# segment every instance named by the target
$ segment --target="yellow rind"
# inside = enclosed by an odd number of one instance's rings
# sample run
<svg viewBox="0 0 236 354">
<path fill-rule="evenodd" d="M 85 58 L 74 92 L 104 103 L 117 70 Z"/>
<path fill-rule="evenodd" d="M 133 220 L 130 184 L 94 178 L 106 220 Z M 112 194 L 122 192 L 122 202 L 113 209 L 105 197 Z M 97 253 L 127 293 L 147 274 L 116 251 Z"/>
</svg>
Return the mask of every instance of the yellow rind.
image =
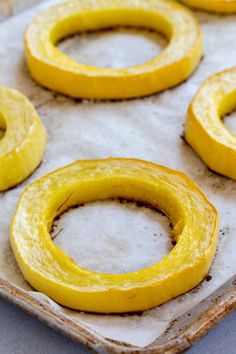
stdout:
<svg viewBox="0 0 236 354">
<path fill-rule="evenodd" d="M 203 50 L 202 35 L 199 25 L 189 10 L 176 3 L 163 0 L 138 0 L 134 1 L 126 0 L 101 0 L 97 1 L 89 0 L 71 0 L 53 7 L 37 17 L 28 28 L 25 37 L 25 49 L 29 70 L 33 78 L 43 86 L 70 96 L 80 98 L 113 99 L 139 97 L 155 93 L 174 86 L 188 78 L 194 70 L 199 62 Z M 161 54 L 143 64 L 121 69 L 101 68 L 77 63 L 58 49 L 55 44 L 61 39 L 79 32 L 103 29 L 112 26 L 137 26 L 160 31 L 169 39 L 169 44 Z"/>
<path fill-rule="evenodd" d="M 179 1 L 186 5 L 201 10 L 211 11 L 212 12 L 225 13 L 227 14 L 236 12 L 236 0 L 181 0 Z"/>
<path fill-rule="evenodd" d="M 208 79 L 201 87 L 189 107 L 186 123 L 185 137 L 187 141 L 202 159 L 210 169 L 223 175 L 236 180 L 236 136 L 226 129 L 222 122 L 221 118 L 226 114 L 232 111 L 236 106 L 236 67 L 213 75 Z"/>
<path fill-rule="evenodd" d="M 18 91 L 2 86 L 0 86 L 0 127 L 6 131 L 2 139 L 0 139 L 0 191 L 6 190 L 18 184 L 28 177 L 38 166 L 42 158 L 45 149 L 46 141 L 46 134 L 45 129 L 37 113 L 32 105 L 27 98 Z"/>
<path fill-rule="evenodd" d="M 56 171 L 34 182 L 23 192 L 11 225 L 11 245 L 18 264 L 27 281 L 36 289 L 44 293 L 54 300 L 63 305 L 74 309 L 103 313 L 114 313 L 138 311 L 152 308 L 177 296 L 195 287 L 207 274 L 216 250 L 218 231 L 218 215 L 216 210 L 203 193 L 192 181 L 189 177 L 184 174 L 153 163 L 132 159 L 105 159 L 92 161 L 80 161 Z M 170 219 L 173 225 L 173 235 L 178 244 L 160 262 L 147 268 L 126 274 L 101 274 L 84 269 L 77 264 L 52 242 L 50 235 L 50 229 L 55 217 L 69 208 L 78 204 L 118 197 L 146 202 L 163 211 Z"/>
</svg>

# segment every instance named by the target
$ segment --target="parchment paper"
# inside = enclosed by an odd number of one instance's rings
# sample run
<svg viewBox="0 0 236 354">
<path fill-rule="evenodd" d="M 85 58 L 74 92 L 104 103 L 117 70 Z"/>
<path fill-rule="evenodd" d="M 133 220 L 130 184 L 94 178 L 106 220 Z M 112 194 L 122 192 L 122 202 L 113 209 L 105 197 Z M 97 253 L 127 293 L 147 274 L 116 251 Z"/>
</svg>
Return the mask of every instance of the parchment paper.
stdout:
<svg viewBox="0 0 236 354">
<path fill-rule="evenodd" d="M 0 194 L 0 276 L 54 306 L 64 313 L 108 338 L 143 347 L 149 344 L 164 332 L 170 322 L 194 307 L 228 280 L 236 273 L 236 259 L 235 255 L 236 243 L 236 182 L 210 172 L 193 151 L 181 138 L 188 104 L 203 80 L 215 72 L 236 65 L 235 39 L 236 35 L 236 16 L 221 16 L 195 13 L 204 31 L 205 49 L 205 57 L 195 74 L 185 83 L 176 88 L 148 98 L 116 102 L 108 102 L 76 101 L 43 89 L 31 80 L 24 61 L 23 36 L 26 27 L 37 12 L 57 1 L 48 1 L 0 24 L 0 53 L 1 57 L 0 74 L 1 83 L 18 89 L 25 93 L 37 108 L 47 129 L 48 135 L 47 150 L 41 166 L 30 178 L 15 189 Z M 213 278 L 209 281 L 205 280 L 195 289 L 180 297 L 154 309 L 139 314 L 116 316 L 86 314 L 62 308 L 44 295 L 34 291 L 23 278 L 16 264 L 9 243 L 9 225 L 20 195 L 25 187 L 35 179 L 59 167 L 79 159 L 95 159 L 109 156 L 132 157 L 144 159 L 185 171 L 202 188 L 218 209 L 221 220 L 218 250 L 210 274 Z M 168 238 L 168 220 L 153 211 L 131 205 L 108 201 L 94 203 L 69 212 L 62 217 L 55 229 L 55 233 L 60 232 L 55 239 L 58 245 L 73 256 L 78 262 L 92 269 L 107 272 L 125 272 L 146 266 L 161 259 L 172 247 Z M 159 52 L 166 42 L 153 34 L 129 32 L 119 30 L 112 33 L 86 35 L 68 40 L 59 46 L 75 58 L 87 63 L 108 66 L 125 66 L 142 62 Z M 236 115 L 232 115 L 224 121 L 228 127 L 236 133 Z"/>
<path fill-rule="evenodd" d="M 28 1 L 22 0 L 1 0 L 0 3 L 0 21 L 21 11 L 25 8 L 28 8 L 33 5 L 34 5 L 42 0 L 26 0 Z"/>
</svg>

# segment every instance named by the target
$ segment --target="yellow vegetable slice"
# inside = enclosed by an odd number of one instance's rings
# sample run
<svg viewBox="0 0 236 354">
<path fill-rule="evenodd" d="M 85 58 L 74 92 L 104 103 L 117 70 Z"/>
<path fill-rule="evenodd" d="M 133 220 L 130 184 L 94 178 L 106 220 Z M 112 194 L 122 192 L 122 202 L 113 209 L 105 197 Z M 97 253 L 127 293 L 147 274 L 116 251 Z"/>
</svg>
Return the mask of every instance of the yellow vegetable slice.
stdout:
<svg viewBox="0 0 236 354">
<path fill-rule="evenodd" d="M 2 139 L 0 139 L 0 191 L 6 190 L 18 184 L 28 177 L 38 166 L 42 158 L 45 149 L 46 141 L 46 133 L 43 125 L 37 113 L 32 105 L 26 97 L 17 91 L 6 87 L 0 86 L 0 128 L 5 130 L 5 133 Z"/>
<path fill-rule="evenodd" d="M 73 97 L 84 98 L 106 99 L 139 97 L 161 91 L 176 85 L 188 78 L 196 67 L 202 54 L 202 35 L 198 24 L 190 12 L 179 4 L 163 0 L 138 0 L 134 1 L 126 0 L 72 0 L 58 5 L 39 15 L 32 23 L 28 29 L 25 38 L 25 49 L 29 69 L 34 79 L 47 88 L 52 89 Z M 76 62 L 56 48 L 56 44 L 62 39 L 77 32 L 97 30 L 113 26 L 137 26 L 160 31 L 169 39 L 169 45 L 161 54 L 143 64 L 121 69 L 102 68 L 80 64 Z"/>
<path fill-rule="evenodd" d="M 223 175 L 236 180 L 236 136 L 229 131 L 222 123 L 221 117 L 230 112 L 236 107 L 236 67 L 216 74 L 211 77 L 203 84 L 190 105 L 187 118 L 185 136 L 187 141 L 202 159 L 210 169 Z"/>
<path fill-rule="evenodd" d="M 74 309 L 105 313 L 114 313 L 144 310 L 153 307 L 169 300 L 193 288 L 204 278 L 208 271 L 215 253 L 218 234 L 218 213 L 203 193 L 185 174 L 148 162 L 132 159 L 105 159 L 92 161 L 80 161 L 56 171 L 36 181 L 25 190 L 20 200 L 11 225 L 11 244 L 17 261 L 21 270 L 25 277 L 34 288 L 46 294 L 51 298 L 61 304 Z M 52 242 L 49 232 L 55 217 L 69 208 L 78 204 L 118 197 L 139 201 L 144 201 L 163 211 L 170 219 L 173 225 L 173 236 L 178 244 L 158 263 L 147 268 L 126 274 L 101 274 L 84 269 L 77 264 Z"/>
<path fill-rule="evenodd" d="M 193 7 L 193 8 L 205 10 L 214 12 L 225 13 L 231 13 L 236 12 L 236 0 L 179 0 L 184 4 Z"/>
</svg>

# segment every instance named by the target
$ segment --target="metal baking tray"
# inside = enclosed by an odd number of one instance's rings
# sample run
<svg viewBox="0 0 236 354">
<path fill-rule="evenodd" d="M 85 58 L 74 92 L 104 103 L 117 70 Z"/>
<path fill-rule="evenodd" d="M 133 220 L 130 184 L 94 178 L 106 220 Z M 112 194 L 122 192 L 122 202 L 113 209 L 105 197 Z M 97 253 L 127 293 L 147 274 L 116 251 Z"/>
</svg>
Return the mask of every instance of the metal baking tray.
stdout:
<svg viewBox="0 0 236 354">
<path fill-rule="evenodd" d="M 191 313 L 183 316 L 173 323 L 163 336 L 159 338 L 149 346 L 142 348 L 126 345 L 122 343 L 112 341 L 103 337 L 79 324 L 78 322 L 70 320 L 68 317 L 62 315 L 46 304 L 25 293 L 8 282 L 0 279 L 0 296 L 13 303 L 26 311 L 31 315 L 75 341 L 82 343 L 95 352 L 102 353 L 106 352 L 115 353 L 150 353 L 163 354 L 161 353 L 175 354 L 184 351 L 191 347 L 194 343 L 200 339 L 222 319 L 236 308 L 236 279 L 228 283 L 222 288 L 197 306 Z"/>
<path fill-rule="evenodd" d="M 211 296 L 203 301 L 191 311 L 172 323 L 165 333 L 150 345 L 144 348 L 141 348 L 113 341 L 103 337 L 75 321 L 60 313 L 49 305 L 34 298 L 34 297 L 15 286 L 8 281 L 0 279 L 0 295 L 5 299 L 18 306 L 51 327 L 74 340 L 84 344 L 92 350 L 96 352 L 131 353 L 177 353 L 187 349 L 203 336 L 217 323 L 224 317 L 236 308 L 236 280 L 234 279 L 228 282 L 221 288 Z M 41 0 L 0 0 L 0 20 L 6 20 L 7 17 L 14 16 L 18 11 L 22 11 L 26 8 L 35 4 Z"/>
</svg>

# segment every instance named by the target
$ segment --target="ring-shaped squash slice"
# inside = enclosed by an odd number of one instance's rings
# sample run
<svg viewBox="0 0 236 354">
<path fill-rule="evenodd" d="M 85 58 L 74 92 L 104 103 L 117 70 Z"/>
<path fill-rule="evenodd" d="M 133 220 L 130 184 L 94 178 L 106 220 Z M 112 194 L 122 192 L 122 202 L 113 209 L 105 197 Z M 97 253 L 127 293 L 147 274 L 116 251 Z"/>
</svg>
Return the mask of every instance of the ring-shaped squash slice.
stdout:
<svg viewBox="0 0 236 354">
<path fill-rule="evenodd" d="M 91 161 L 80 161 L 56 171 L 36 181 L 25 190 L 18 205 L 11 227 L 11 244 L 18 264 L 25 277 L 34 288 L 46 294 L 51 298 L 61 304 L 78 310 L 106 313 L 114 313 L 144 310 L 153 307 L 171 299 L 195 287 L 207 274 L 216 250 L 218 231 L 218 215 L 216 210 L 197 186 L 185 174 L 148 162 L 132 159 L 107 159 Z M 173 225 L 173 232 L 177 245 L 158 263 L 150 267 L 126 274 L 101 274 L 82 268 L 53 243 L 49 233 L 54 218 L 69 208 L 78 204 L 118 197 L 139 201 L 144 201 L 163 211 L 170 219 Z"/>
<path fill-rule="evenodd" d="M 46 141 L 46 131 L 37 113 L 32 105 L 26 97 L 17 91 L 6 87 L 0 86 L 0 128 L 5 130 L 5 133 L 2 139 L 0 139 L 0 191 L 6 190 L 18 184 L 28 177 L 37 167 L 41 161 L 45 149 Z"/>
<path fill-rule="evenodd" d="M 224 13 L 231 13 L 236 12 L 236 0 L 179 0 L 184 4 L 200 10 L 204 10 L 213 12 Z"/>
<path fill-rule="evenodd" d="M 33 78 L 47 88 L 78 98 L 113 99 L 138 97 L 158 92 L 178 84 L 187 79 L 196 67 L 202 54 L 202 35 L 198 24 L 191 13 L 181 5 L 163 0 L 138 0 L 134 1 L 126 0 L 102 0 L 98 1 L 90 0 L 72 0 L 58 5 L 39 15 L 28 28 L 25 38 L 25 47 L 28 66 Z M 78 63 L 59 50 L 56 45 L 60 40 L 78 32 L 98 30 L 116 26 L 135 26 L 160 31 L 168 38 L 169 44 L 161 54 L 143 64 L 121 69 L 96 67 Z"/>
<path fill-rule="evenodd" d="M 236 180 L 236 136 L 229 131 L 224 125 L 221 118 L 232 111 L 236 106 L 236 67 L 216 74 L 209 78 L 201 87 L 190 105 L 187 117 L 185 135 L 187 141 L 202 159 L 210 169 L 223 175 Z"/>
</svg>

